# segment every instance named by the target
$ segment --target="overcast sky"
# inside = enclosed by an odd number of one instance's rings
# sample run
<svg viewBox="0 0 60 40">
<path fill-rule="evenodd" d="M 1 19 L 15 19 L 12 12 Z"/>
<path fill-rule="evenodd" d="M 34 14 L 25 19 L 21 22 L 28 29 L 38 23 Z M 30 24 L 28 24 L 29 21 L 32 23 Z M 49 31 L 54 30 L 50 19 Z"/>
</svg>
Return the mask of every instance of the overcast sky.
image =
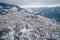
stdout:
<svg viewBox="0 0 60 40">
<path fill-rule="evenodd" d="M 30 5 L 30 6 L 34 6 L 47 5 L 60 5 L 60 0 L 0 0 L 0 2 L 12 4 L 15 4 L 23 6 Z"/>
</svg>

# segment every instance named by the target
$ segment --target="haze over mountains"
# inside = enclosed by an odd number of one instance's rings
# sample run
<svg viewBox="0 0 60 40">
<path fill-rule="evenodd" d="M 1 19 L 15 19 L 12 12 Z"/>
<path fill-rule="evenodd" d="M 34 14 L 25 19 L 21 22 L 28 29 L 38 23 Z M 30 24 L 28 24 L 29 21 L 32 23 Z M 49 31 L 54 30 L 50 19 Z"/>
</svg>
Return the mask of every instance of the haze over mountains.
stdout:
<svg viewBox="0 0 60 40">
<path fill-rule="evenodd" d="M 36 14 L 37 15 L 41 15 L 50 19 L 57 20 L 55 21 L 60 22 L 60 6 L 54 6 L 54 5 L 50 7 L 48 6 L 42 7 L 38 7 L 34 6 L 36 7 L 32 6 L 34 7 L 24 6 L 26 7 L 22 6 L 24 7 L 20 6 L 22 7 L 16 5 L 12 5 L 11 3 L 11 5 L 4 3 L 0 3 L 0 10 L 1 8 L 4 9 L 10 9 L 11 10 L 12 9 L 16 11 L 20 11 L 23 10 L 27 12 Z M 2 11 L 3 11 L 3 10 L 2 9 Z"/>
</svg>

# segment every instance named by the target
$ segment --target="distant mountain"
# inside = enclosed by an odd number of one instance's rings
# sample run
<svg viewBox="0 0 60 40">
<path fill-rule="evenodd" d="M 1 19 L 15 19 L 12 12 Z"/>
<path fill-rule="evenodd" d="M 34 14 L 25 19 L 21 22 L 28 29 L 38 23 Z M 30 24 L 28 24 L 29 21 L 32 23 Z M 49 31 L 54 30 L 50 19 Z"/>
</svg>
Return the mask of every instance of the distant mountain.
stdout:
<svg viewBox="0 0 60 40">
<path fill-rule="evenodd" d="M 23 8 L 18 7 L 20 6 L 10 4 L 2 3 L 0 3 L 0 9 L 10 9 L 14 8 L 14 7 L 18 9 L 17 11 L 19 11 Z"/>
<path fill-rule="evenodd" d="M 2 15 L 7 14 L 9 10 L 20 11 L 22 11 L 24 9 L 16 5 L 8 4 L 4 3 L 0 3 L 0 15 Z"/>
<path fill-rule="evenodd" d="M 53 19 L 54 19 L 59 22 L 60 22 L 60 6 L 56 6 L 58 7 L 43 7 L 31 8 L 27 8 L 28 11 L 36 15 L 41 15 L 48 18 Z"/>
</svg>

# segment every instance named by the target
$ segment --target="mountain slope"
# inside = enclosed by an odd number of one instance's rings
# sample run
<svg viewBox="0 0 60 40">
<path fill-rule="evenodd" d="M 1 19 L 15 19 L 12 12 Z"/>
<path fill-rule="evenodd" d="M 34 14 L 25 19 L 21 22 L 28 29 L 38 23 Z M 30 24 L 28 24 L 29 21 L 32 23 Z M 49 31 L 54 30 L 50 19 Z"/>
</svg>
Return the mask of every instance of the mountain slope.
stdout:
<svg viewBox="0 0 60 40">
<path fill-rule="evenodd" d="M 59 35 L 60 32 L 58 31 L 60 30 L 59 25 L 58 25 L 49 19 L 41 16 L 40 15 L 36 15 L 27 13 L 24 11 L 17 12 L 15 11 L 11 11 L 9 12 L 5 15 L 0 15 L 0 40 L 58 40 L 60 36 Z M 6 31 L 7 31 L 7 32 L 6 33 Z"/>
</svg>

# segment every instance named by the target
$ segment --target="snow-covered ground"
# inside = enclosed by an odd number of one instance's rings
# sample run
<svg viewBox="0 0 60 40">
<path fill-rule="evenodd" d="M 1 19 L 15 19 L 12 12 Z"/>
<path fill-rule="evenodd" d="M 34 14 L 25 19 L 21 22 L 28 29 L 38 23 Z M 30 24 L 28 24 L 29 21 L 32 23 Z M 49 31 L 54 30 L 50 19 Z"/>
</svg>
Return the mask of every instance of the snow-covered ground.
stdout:
<svg viewBox="0 0 60 40">
<path fill-rule="evenodd" d="M 12 11 L 9 12 L 5 15 L 1 15 L 0 18 L 0 40 L 60 40 L 60 25 L 57 24 L 53 21 L 40 15 L 38 15 L 30 14 L 24 11 L 17 12 L 12 10 Z"/>
</svg>

